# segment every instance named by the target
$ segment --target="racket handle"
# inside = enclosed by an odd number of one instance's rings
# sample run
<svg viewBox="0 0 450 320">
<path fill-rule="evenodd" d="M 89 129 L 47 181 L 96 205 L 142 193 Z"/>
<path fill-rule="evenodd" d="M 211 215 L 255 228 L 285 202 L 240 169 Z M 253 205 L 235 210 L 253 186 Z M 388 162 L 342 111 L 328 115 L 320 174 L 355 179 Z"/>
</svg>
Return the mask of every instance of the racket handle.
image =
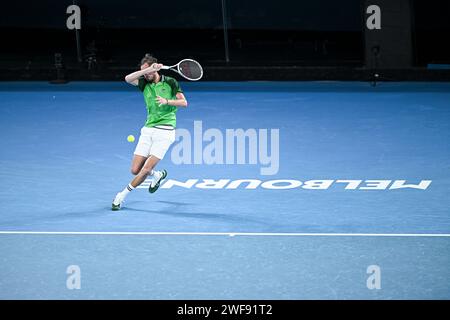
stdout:
<svg viewBox="0 0 450 320">
<path fill-rule="evenodd" d="M 166 70 L 170 68 L 170 66 L 163 66 L 160 68 Z"/>
</svg>

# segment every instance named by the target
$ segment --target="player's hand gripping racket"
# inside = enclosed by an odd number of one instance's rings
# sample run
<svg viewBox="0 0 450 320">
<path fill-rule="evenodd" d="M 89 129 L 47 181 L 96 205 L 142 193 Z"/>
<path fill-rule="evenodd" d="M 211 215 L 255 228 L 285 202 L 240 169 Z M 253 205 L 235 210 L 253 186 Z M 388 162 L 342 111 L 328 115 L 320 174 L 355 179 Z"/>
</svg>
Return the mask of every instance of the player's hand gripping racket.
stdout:
<svg viewBox="0 0 450 320">
<path fill-rule="evenodd" d="M 182 59 L 178 64 L 171 66 L 162 66 L 161 69 L 166 69 L 174 71 L 178 73 L 185 78 L 192 81 L 196 81 L 201 79 L 203 75 L 203 70 L 201 66 L 197 61 L 190 59 Z"/>
</svg>

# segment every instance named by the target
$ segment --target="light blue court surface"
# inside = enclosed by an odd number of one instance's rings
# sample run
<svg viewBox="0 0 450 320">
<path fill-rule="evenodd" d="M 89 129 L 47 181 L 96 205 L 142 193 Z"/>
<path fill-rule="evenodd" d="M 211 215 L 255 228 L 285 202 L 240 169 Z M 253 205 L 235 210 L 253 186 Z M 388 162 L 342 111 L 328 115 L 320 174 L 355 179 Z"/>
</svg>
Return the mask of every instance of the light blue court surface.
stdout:
<svg viewBox="0 0 450 320">
<path fill-rule="evenodd" d="M 170 172 L 166 182 L 154 195 L 143 188 L 131 192 L 120 212 L 110 211 L 112 199 L 132 178 L 129 168 L 136 143 L 126 142 L 130 133 L 138 137 L 146 115 L 142 93 L 124 83 L 106 82 L 77 82 L 61 85 L 33 82 L 9 83 L 0 83 L 0 180 L 0 299 L 450 299 L 450 83 L 380 83 L 375 87 L 359 82 L 319 82 L 181 83 L 189 102 L 189 107 L 178 111 L 178 132 L 184 134 L 171 148 L 159 166 Z M 67 268 L 72 265 L 80 267 L 81 289 L 67 289 Z M 227 133 L 241 128 L 250 136 L 242 148 L 228 138 Z M 234 158 L 225 145 L 234 143 Z M 210 159 L 223 160 L 223 164 L 207 164 Z M 243 164 L 237 164 L 239 154 L 244 150 Z M 242 179 L 253 179 L 252 184 L 235 182 Z M 368 271 L 369 266 L 378 266 L 380 272 Z M 371 285 L 379 284 L 379 289 L 368 289 L 368 279 Z M 264 168 L 270 168 L 272 174 L 264 176 Z"/>
</svg>

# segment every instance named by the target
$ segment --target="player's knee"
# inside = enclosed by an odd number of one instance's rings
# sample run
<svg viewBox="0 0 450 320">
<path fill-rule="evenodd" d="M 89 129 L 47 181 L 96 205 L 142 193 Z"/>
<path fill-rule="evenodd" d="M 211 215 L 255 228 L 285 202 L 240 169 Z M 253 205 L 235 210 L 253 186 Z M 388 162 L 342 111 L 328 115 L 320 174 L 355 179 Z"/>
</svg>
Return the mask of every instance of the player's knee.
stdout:
<svg viewBox="0 0 450 320">
<path fill-rule="evenodd" d="M 131 172 L 134 176 L 135 175 L 139 174 L 140 170 L 140 168 L 134 167 L 131 168 Z"/>
<path fill-rule="evenodd" d="M 149 175 L 151 173 L 152 169 L 152 167 L 146 166 L 145 166 L 140 170 L 140 174 L 145 175 Z"/>
</svg>

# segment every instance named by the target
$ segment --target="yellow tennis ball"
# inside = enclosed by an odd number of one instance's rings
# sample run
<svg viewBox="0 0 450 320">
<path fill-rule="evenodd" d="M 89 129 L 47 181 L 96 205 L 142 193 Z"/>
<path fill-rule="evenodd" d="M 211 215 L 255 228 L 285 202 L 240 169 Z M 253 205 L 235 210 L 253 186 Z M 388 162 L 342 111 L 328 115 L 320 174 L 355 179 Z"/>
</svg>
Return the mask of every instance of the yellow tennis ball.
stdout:
<svg viewBox="0 0 450 320">
<path fill-rule="evenodd" d="M 127 140 L 129 142 L 134 142 L 135 141 L 135 137 L 132 135 L 128 135 Z"/>
</svg>

